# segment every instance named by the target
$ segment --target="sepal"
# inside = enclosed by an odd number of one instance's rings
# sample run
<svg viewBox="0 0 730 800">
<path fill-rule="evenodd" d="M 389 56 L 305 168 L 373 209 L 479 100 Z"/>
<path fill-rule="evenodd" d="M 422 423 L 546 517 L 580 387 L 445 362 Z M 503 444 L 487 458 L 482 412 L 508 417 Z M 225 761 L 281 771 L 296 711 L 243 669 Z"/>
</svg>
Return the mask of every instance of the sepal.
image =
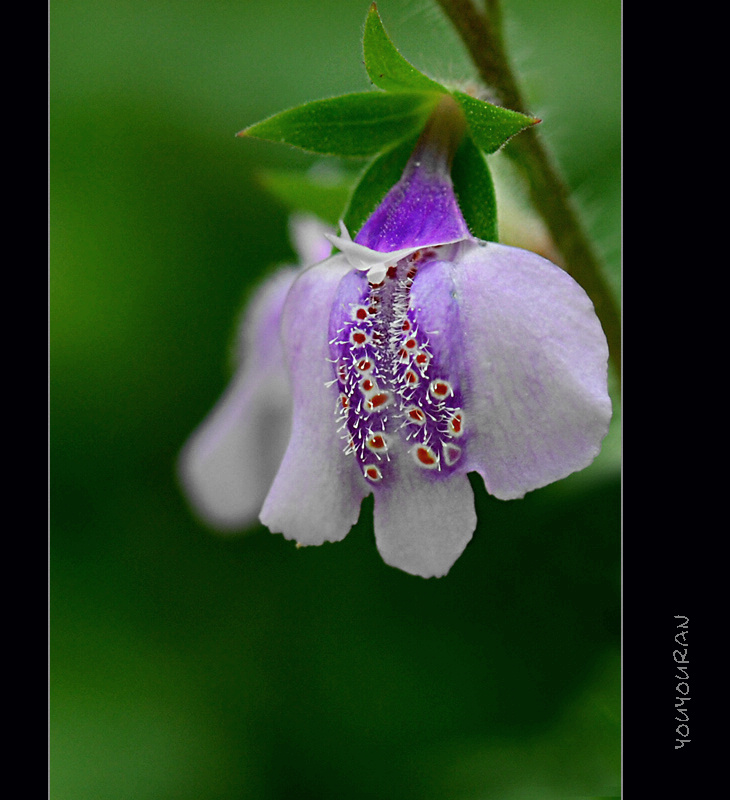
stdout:
<svg viewBox="0 0 730 800">
<path fill-rule="evenodd" d="M 363 158 L 376 155 L 394 144 L 419 133 L 422 129 L 438 100 L 438 95 L 413 92 L 363 92 L 314 101 L 281 112 L 247 128 L 237 134 L 286 144 L 311 152 L 324 155 Z"/>
<path fill-rule="evenodd" d="M 463 140 L 454 157 L 451 174 L 454 187 L 461 211 L 472 235 L 485 241 L 498 241 L 497 206 L 494 185 L 484 156 L 468 134 Z"/>
<path fill-rule="evenodd" d="M 363 49 L 365 66 L 369 77 L 373 84 L 384 90 L 392 92 L 412 91 L 431 92 L 443 95 L 449 91 L 439 83 L 426 76 L 407 61 L 396 48 L 384 28 L 375 3 L 372 3 L 366 20 L 363 39 Z"/>
<path fill-rule="evenodd" d="M 521 131 L 539 122 L 540 120 L 484 101 L 460 91 L 456 90 L 450 93 L 461 107 L 465 115 L 469 132 L 475 143 L 485 154 L 492 154 L 501 148 L 508 140 Z"/>
</svg>

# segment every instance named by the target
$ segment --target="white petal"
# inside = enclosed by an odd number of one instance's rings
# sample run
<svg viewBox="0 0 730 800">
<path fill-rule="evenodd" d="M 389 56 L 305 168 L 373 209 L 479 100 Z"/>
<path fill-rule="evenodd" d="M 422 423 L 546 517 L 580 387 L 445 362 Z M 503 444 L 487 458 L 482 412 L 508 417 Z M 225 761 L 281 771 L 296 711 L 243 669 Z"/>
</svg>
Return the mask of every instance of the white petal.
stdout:
<svg viewBox="0 0 730 800">
<path fill-rule="evenodd" d="M 377 545 L 384 561 L 392 566 L 421 577 L 440 577 L 446 574 L 462 553 L 473 535 L 477 521 L 472 490 L 466 474 L 454 475 L 447 479 L 438 479 L 420 469 L 405 453 L 398 460 L 396 475 L 374 493 L 374 526 Z"/>
<path fill-rule="evenodd" d="M 345 454 L 335 410 L 338 393 L 332 382 L 334 374 L 330 360 L 328 333 L 330 309 L 340 281 L 351 269 L 344 256 L 335 256 L 301 274 L 290 290 L 284 309 L 282 333 L 292 381 L 293 399 L 292 433 L 284 458 L 262 509 L 260 519 L 268 528 L 302 544 L 312 545 L 344 538 L 358 517 L 361 499 L 370 492 L 352 457 Z"/>
<path fill-rule="evenodd" d="M 343 222 L 340 222 L 341 235 L 325 234 L 326 238 L 343 253 L 352 268 L 362 271 L 367 271 L 367 279 L 373 283 L 378 283 L 384 279 L 388 267 L 422 249 L 423 245 L 415 246 L 384 253 L 353 242 Z M 432 244 L 428 247 L 437 247 L 462 241 L 462 238 Z"/>
<path fill-rule="evenodd" d="M 611 403 L 607 390 L 608 344 L 587 294 L 569 275 L 545 259 L 527 251 L 490 243 L 484 247 L 468 246 L 452 268 L 454 297 L 459 307 L 463 332 L 463 359 L 470 373 L 468 411 L 476 427 L 475 438 L 469 442 L 470 468 L 480 472 L 490 493 L 501 499 L 512 499 L 587 467 L 597 455 L 611 419 Z"/>
</svg>

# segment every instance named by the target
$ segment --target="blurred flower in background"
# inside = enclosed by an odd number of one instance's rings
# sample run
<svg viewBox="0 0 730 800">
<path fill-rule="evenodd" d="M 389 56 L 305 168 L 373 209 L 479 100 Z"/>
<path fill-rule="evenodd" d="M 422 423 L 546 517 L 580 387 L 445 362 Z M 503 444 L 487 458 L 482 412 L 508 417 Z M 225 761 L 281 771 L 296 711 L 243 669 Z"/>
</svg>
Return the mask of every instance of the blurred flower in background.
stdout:
<svg viewBox="0 0 730 800">
<path fill-rule="evenodd" d="M 188 497 L 197 513 L 209 524 L 220 530 L 243 530 L 255 524 L 289 439 L 292 405 L 291 390 L 283 353 L 280 330 L 282 311 L 287 292 L 302 269 L 327 258 L 332 246 L 323 234 L 331 229 L 315 217 L 297 214 L 290 219 L 290 236 L 299 260 L 298 265 L 280 265 L 254 293 L 242 314 L 237 341 L 237 368 L 229 386 L 214 409 L 193 434 L 183 450 L 179 462 L 179 473 Z"/>
</svg>

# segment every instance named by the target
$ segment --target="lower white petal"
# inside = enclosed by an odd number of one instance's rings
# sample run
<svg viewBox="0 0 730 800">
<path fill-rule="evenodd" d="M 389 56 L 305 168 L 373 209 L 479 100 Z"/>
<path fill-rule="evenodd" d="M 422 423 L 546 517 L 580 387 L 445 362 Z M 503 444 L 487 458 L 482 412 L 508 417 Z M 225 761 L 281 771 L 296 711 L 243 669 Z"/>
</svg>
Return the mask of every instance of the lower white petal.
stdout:
<svg viewBox="0 0 730 800">
<path fill-rule="evenodd" d="M 446 574 L 465 549 L 473 534 L 477 522 L 472 488 L 466 475 L 453 475 L 447 479 L 439 479 L 421 469 L 408 456 L 400 458 L 397 473 L 392 482 L 376 490 L 374 506 L 374 526 L 377 545 L 383 559 L 388 564 L 412 574 L 424 577 L 440 577 Z"/>
<path fill-rule="evenodd" d="M 284 309 L 282 335 L 292 383 L 293 402 L 292 431 L 286 452 L 263 507 L 259 520 L 270 529 L 302 544 L 312 545 L 343 539 L 358 518 L 361 499 L 370 492 L 351 457 L 346 455 L 335 415 L 337 391 L 331 384 L 334 375 L 329 353 L 328 330 L 330 309 L 340 280 L 351 268 L 344 256 L 336 256 L 302 273 L 290 290 Z"/>
</svg>

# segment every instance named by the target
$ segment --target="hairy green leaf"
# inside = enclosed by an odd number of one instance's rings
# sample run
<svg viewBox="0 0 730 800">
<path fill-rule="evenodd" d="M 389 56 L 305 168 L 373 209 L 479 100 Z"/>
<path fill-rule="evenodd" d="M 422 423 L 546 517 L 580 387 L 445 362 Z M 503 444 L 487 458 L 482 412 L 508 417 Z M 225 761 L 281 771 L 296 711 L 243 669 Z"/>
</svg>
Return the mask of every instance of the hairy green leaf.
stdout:
<svg viewBox="0 0 730 800">
<path fill-rule="evenodd" d="M 373 3 L 367 16 L 363 39 L 363 46 L 365 67 L 372 82 L 382 89 L 393 92 L 412 91 L 434 92 L 438 94 L 448 93 L 445 88 L 422 73 L 414 67 L 401 55 L 392 42 L 384 28 L 375 3 Z"/>
<path fill-rule="evenodd" d="M 247 128 L 238 134 L 287 144 L 315 153 L 347 157 L 366 157 L 375 155 L 392 145 L 420 131 L 438 99 L 438 95 L 412 92 L 365 92 L 314 101 L 279 113 Z"/>
<path fill-rule="evenodd" d="M 465 136 L 455 155 L 452 166 L 452 178 L 459 205 L 472 235 L 487 241 L 498 241 L 496 196 L 490 172 L 483 154 L 469 136 Z"/>
<path fill-rule="evenodd" d="M 486 102 L 459 91 L 453 91 L 451 94 L 460 105 L 465 115 L 471 136 L 478 147 L 487 154 L 494 153 L 513 136 L 531 125 L 536 124 L 539 120 Z"/>
</svg>

